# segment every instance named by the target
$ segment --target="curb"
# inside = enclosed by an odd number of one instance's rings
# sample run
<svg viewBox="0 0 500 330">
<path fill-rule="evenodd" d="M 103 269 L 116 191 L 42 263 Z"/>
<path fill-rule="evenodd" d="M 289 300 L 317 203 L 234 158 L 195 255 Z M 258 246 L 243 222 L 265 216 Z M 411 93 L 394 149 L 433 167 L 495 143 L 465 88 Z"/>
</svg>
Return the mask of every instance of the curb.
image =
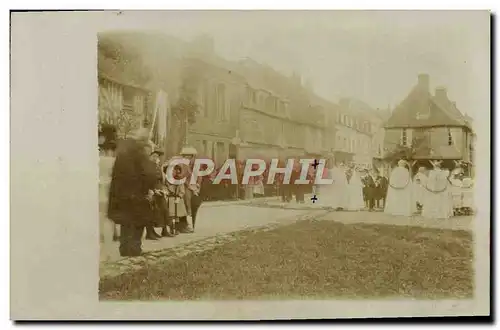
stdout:
<svg viewBox="0 0 500 330">
<path fill-rule="evenodd" d="M 174 247 L 149 251 L 138 257 L 127 257 L 113 261 L 106 261 L 100 262 L 99 271 L 100 280 L 108 279 L 116 277 L 126 273 L 137 271 L 163 262 L 180 258 L 193 253 L 203 252 L 240 239 L 249 235 L 256 233 L 269 231 L 279 227 L 289 225 L 301 221 L 309 220 L 326 215 L 331 212 L 318 209 L 312 214 L 304 214 L 280 219 L 274 222 L 264 225 L 248 228 L 204 238 L 179 245 Z M 296 219 L 290 222 L 294 218 Z"/>
<path fill-rule="evenodd" d="M 206 207 L 217 207 L 235 205 L 246 205 L 258 201 L 259 203 L 272 201 L 278 199 L 276 198 L 278 197 L 274 196 L 273 197 L 269 197 L 259 198 L 248 200 L 240 200 L 218 201 L 204 201 L 202 205 Z"/>
</svg>

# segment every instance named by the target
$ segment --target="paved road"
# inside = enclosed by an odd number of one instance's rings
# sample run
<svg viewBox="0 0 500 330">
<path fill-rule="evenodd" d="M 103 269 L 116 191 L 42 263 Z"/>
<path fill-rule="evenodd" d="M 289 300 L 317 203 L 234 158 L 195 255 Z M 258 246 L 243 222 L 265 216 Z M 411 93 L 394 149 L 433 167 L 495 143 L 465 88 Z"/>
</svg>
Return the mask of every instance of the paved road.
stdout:
<svg viewBox="0 0 500 330">
<path fill-rule="evenodd" d="M 207 203 L 200 208 L 196 228 L 196 232 L 191 234 L 182 234 L 172 238 L 166 238 L 156 241 L 143 241 L 143 247 L 144 251 L 148 251 L 159 250 L 173 247 L 176 245 L 214 236 L 218 234 L 228 233 L 244 229 L 261 226 L 274 223 L 286 223 L 295 221 L 296 217 L 300 215 L 310 213 L 310 210 L 289 210 L 278 208 L 253 207 L 251 206 L 238 204 L 214 205 Z M 112 226 L 109 221 L 105 221 L 104 232 L 105 238 L 105 242 L 101 244 L 100 261 L 106 260 L 110 261 L 120 259 L 117 242 L 112 242 L 110 238 L 112 237 Z"/>
<path fill-rule="evenodd" d="M 298 204 L 294 202 L 283 204 L 276 198 L 255 200 L 248 202 L 237 202 L 205 203 L 200 207 L 196 232 L 192 234 L 182 234 L 174 238 L 165 238 L 158 241 L 143 241 L 143 247 L 145 251 L 162 250 L 193 241 L 254 227 L 258 227 L 274 223 L 286 224 L 295 221 L 296 217 L 314 212 L 319 212 L 318 207 L 307 200 L 305 204 Z M 355 212 L 340 212 L 332 211 L 325 215 L 323 211 L 316 219 L 337 221 L 345 223 L 365 223 L 399 225 L 411 225 L 436 228 L 459 230 L 473 230 L 475 225 L 472 217 L 454 217 L 447 220 L 426 219 L 419 216 L 409 217 L 399 217 L 387 215 L 382 212 L 369 212 L 365 211 Z M 112 232 L 112 224 L 101 215 L 101 223 L 104 223 L 103 230 L 105 238 L 105 242 L 101 244 L 100 261 L 109 261 L 121 259 L 118 252 L 118 242 L 111 242 Z"/>
</svg>

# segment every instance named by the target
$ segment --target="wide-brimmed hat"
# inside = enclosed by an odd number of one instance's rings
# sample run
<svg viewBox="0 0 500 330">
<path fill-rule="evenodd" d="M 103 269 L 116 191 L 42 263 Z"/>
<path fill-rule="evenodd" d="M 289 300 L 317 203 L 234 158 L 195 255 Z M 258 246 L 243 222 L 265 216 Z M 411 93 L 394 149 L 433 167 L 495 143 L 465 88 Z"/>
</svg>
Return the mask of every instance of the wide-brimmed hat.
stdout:
<svg viewBox="0 0 500 330">
<path fill-rule="evenodd" d="M 180 154 L 181 155 L 191 156 L 195 156 L 197 155 L 197 151 L 194 147 L 190 146 L 185 146 L 181 149 Z"/>
<path fill-rule="evenodd" d="M 151 155 L 156 154 L 159 156 L 165 155 L 164 154 L 164 152 L 160 149 L 154 149 L 151 153 Z"/>
</svg>

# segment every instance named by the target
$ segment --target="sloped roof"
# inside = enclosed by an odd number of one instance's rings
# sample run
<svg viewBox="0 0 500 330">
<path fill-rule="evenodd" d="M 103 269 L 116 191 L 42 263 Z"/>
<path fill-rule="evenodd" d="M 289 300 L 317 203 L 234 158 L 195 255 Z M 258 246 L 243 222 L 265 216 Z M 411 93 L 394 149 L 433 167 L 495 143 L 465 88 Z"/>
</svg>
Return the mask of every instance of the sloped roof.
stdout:
<svg viewBox="0 0 500 330">
<path fill-rule="evenodd" d="M 407 96 L 394 110 L 385 124 L 385 128 L 408 128 L 431 127 L 447 126 L 468 127 L 466 122 L 460 112 L 456 108 L 457 113 L 446 107 L 440 106 L 429 92 L 421 90 L 417 86 Z"/>
<path fill-rule="evenodd" d="M 466 116 L 464 116 L 454 103 L 449 100 L 441 101 L 438 98 L 434 97 L 434 101 L 451 117 L 458 121 L 458 122 L 462 123 L 462 126 L 467 126 L 465 127 L 471 128 L 469 121 L 468 121 Z"/>
</svg>

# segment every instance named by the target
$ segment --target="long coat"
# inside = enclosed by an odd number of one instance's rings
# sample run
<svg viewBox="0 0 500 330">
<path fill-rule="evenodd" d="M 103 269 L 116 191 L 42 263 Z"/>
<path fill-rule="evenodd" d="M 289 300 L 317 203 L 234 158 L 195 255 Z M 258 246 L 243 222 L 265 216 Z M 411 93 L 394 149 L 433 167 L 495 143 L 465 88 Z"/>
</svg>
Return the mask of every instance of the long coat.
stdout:
<svg viewBox="0 0 500 330">
<path fill-rule="evenodd" d="M 166 189 L 167 196 L 166 196 L 168 211 L 168 215 L 170 218 L 177 217 L 184 217 L 188 215 L 185 199 L 186 195 L 186 188 L 184 184 L 173 184 L 167 181 L 165 185 Z"/>
<path fill-rule="evenodd" d="M 151 219 L 152 215 L 150 202 L 146 198 L 149 190 L 154 188 L 157 181 L 157 175 L 156 166 L 149 158 L 145 151 L 145 142 L 132 139 L 122 141 L 116 156 L 111 179 L 109 191 L 108 208 L 108 218 L 112 220 L 117 224 L 131 224 L 139 226 L 147 224 Z"/>
</svg>

